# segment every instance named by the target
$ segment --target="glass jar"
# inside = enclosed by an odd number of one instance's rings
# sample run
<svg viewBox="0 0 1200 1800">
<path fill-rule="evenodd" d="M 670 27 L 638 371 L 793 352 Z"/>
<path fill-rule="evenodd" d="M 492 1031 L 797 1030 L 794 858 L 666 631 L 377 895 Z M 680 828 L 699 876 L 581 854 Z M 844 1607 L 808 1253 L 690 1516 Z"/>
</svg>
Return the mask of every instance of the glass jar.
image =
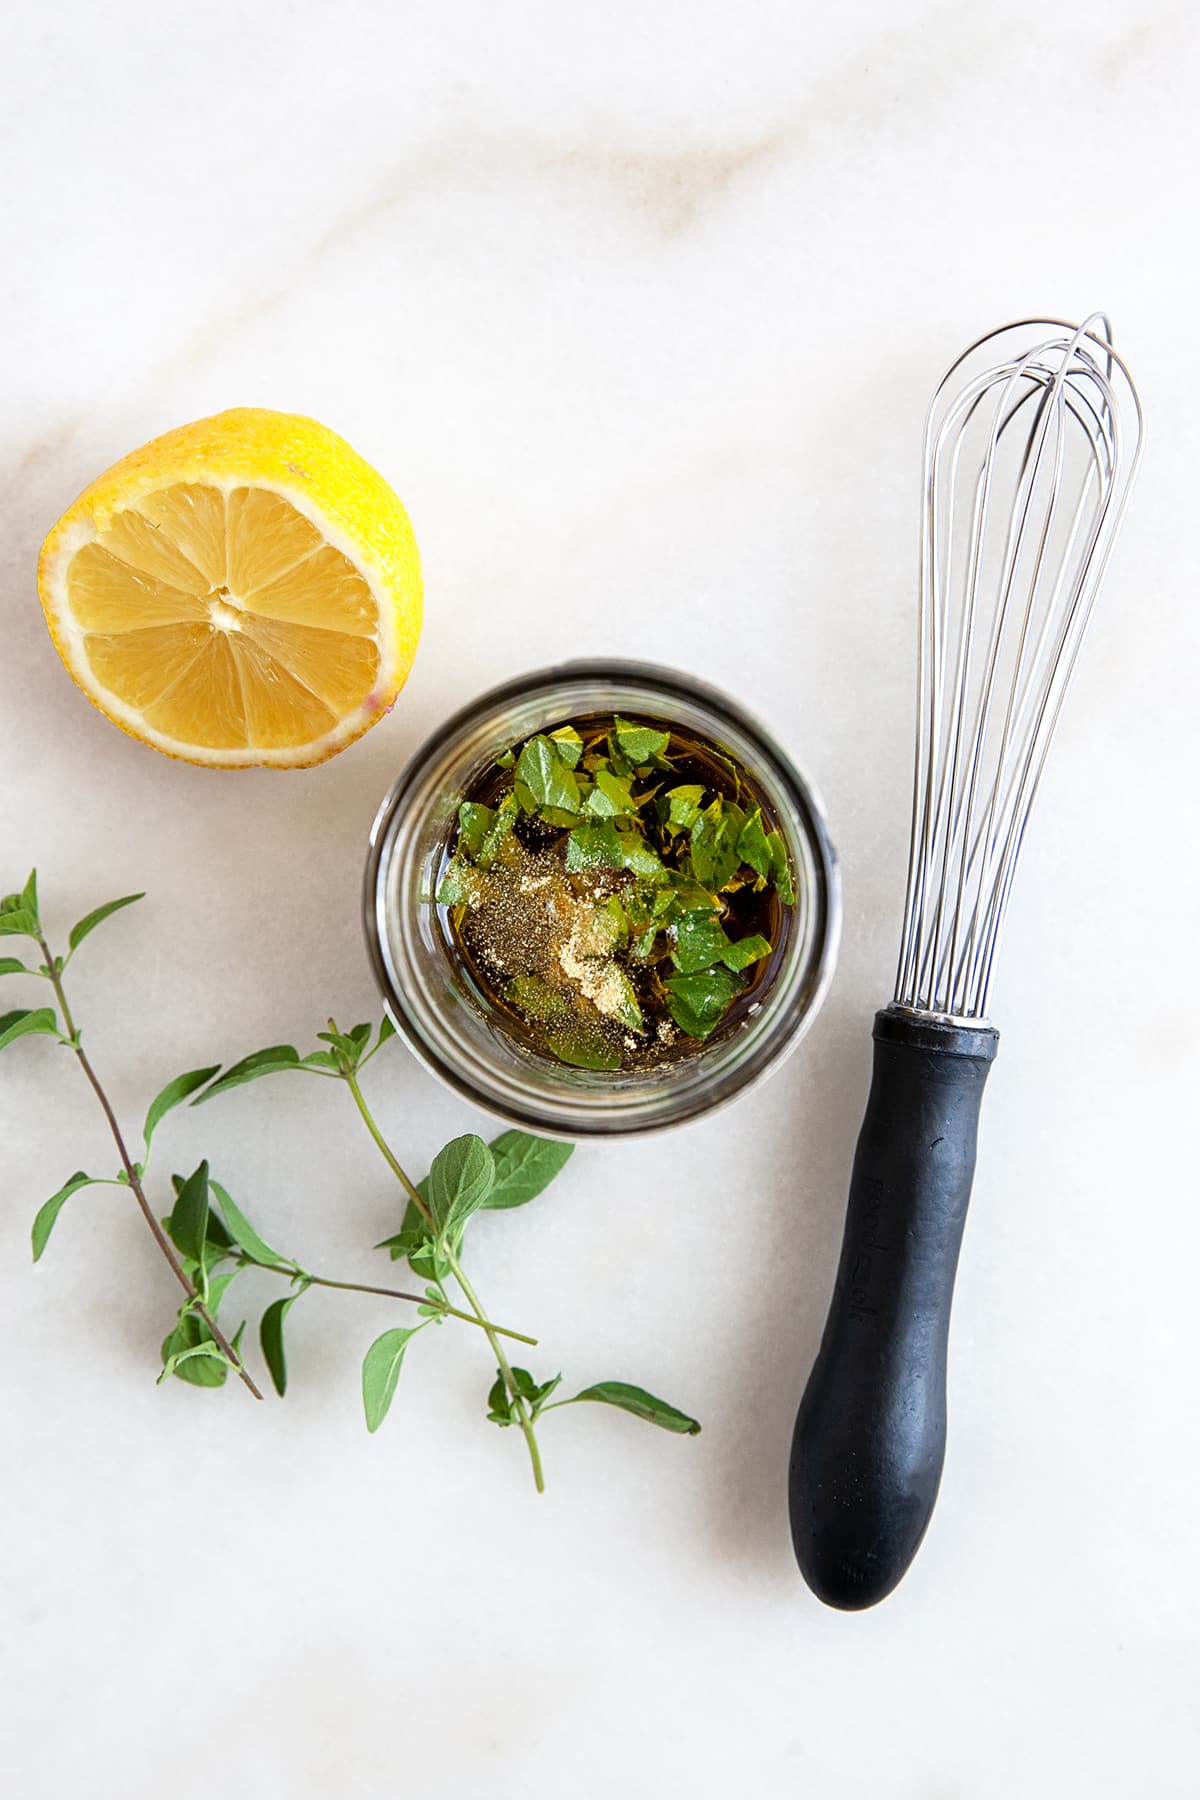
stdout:
<svg viewBox="0 0 1200 1800">
<path fill-rule="evenodd" d="M 415 754 L 383 803 L 372 830 L 364 890 L 365 931 L 372 964 L 392 1023 L 428 1068 L 468 1099 L 515 1125 L 539 1134 L 569 1138 L 628 1136 L 682 1123 L 729 1101 L 774 1068 L 799 1039 L 819 1008 L 832 976 L 840 930 L 840 885 L 836 858 L 816 794 L 762 727 L 713 688 L 672 670 L 634 662 L 581 661 L 530 673 L 491 690 L 450 718 Z M 788 918 L 786 938 L 755 1006 L 728 1035 L 719 1032 L 691 1055 L 650 1067 L 613 1072 L 571 1067 L 518 1042 L 451 958 L 444 912 L 435 900 L 439 871 L 454 833 L 460 799 L 500 754 L 538 732 L 595 714 L 623 714 L 709 739 L 744 769 L 782 831 L 796 875 L 797 901 Z"/>
</svg>

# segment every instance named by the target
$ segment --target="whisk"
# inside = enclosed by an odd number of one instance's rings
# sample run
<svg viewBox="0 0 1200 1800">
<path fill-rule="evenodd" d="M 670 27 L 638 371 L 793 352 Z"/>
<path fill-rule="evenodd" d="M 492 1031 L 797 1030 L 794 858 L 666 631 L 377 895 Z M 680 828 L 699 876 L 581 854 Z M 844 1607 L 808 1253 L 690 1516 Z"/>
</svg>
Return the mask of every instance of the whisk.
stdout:
<svg viewBox="0 0 1200 1800">
<path fill-rule="evenodd" d="M 954 363 L 933 396 L 925 430 L 917 737 L 907 891 L 894 998 L 874 1019 L 874 1072 L 853 1168 L 842 1252 L 822 1341 L 798 1414 L 792 1450 L 789 1502 L 793 1543 L 804 1576 L 822 1601 L 843 1609 L 861 1609 L 885 1597 L 903 1576 L 922 1541 L 936 1500 L 944 1460 L 946 1351 L 952 1291 L 974 1169 L 979 1109 L 999 1035 L 986 1017 L 993 968 L 1028 818 L 1140 459 L 1143 435 L 1141 404 L 1104 314 L 1077 326 L 1053 320 L 1022 320 L 980 339 Z"/>
</svg>

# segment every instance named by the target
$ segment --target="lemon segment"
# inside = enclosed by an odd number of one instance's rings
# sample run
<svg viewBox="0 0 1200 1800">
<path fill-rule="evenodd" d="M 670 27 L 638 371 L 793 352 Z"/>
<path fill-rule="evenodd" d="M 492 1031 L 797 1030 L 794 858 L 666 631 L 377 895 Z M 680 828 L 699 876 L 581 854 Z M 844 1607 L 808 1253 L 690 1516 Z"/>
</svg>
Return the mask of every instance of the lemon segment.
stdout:
<svg viewBox="0 0 1200 1800">
<path fill-rule="evenodd" d="M 212 766 L 306 766 L 325 759 L 359 736 L 389 708 L 411 667 L 421 624 L 420 566 L 407 517 L 390 487 L 341 440 L 310 419 L 242 408 L 180 429 L 135 452 L 91 485 L 48 535 L 39 566 L 39 587 L 52 637 L 71 674 L 94 704 L 125 731 L 169 755 Z"/>
</svg>

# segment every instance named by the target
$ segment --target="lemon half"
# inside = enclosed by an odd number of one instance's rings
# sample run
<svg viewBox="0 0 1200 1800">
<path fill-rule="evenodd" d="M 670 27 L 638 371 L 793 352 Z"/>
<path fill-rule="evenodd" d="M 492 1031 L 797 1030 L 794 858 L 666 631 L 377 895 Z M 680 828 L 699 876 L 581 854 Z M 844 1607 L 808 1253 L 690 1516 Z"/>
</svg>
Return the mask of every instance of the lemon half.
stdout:
<svg viewBox="0 0 1200 1800">
<path fill-rule="evenodd" d="M 213 767 L 305 767 L 323 761 L 359 737 L 391 707 L 411 668 L 421 628 L 422 588 L 417 546 L 404 507 L 382 477 L 338 436 L 310 418 L 244 407 L 181 427 L 131 453 L 91 484 L 47 534 L 38 565 L 39 592 L 53 641 L 75 682 L 114 725 L 169 756 Z"/>
</svg>

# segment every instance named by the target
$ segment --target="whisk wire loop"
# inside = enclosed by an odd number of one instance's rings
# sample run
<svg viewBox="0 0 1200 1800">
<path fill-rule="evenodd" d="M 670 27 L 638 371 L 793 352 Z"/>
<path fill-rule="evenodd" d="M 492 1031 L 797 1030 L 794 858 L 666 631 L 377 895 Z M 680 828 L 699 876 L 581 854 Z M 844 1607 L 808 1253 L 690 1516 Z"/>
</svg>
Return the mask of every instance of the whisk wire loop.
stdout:
<svg viewBox="0 0 1200 1800">
<path fill-rule="evenodd" d="M 1109 320 L 1098 312 L 1079 325 L 1026 319 L 982 338 L 953 365 L 936 392 L 926 421 L 921 536 L 917 738 L 908 880 L 894 1001 L 911 1010 L 962 1019 L 983 1019 L 1003 923 L 1030 813 L 1099 588 L 1140 462 L 1144 429 L 1137 389 L 1112 345 Z"/>
</svg>

